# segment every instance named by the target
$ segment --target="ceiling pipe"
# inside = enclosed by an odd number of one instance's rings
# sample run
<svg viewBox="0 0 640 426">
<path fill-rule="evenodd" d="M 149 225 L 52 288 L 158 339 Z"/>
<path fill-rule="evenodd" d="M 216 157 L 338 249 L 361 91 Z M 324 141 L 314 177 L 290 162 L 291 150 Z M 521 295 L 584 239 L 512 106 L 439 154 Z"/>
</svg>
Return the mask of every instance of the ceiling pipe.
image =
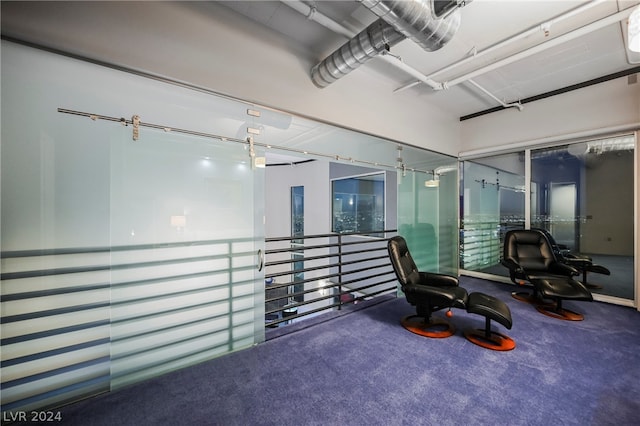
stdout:
<svg viewBox="0 0 640 426">
<path fill-rule="evenodd" d="M 301 1 L 293 0 L 285 0 L 281 3 L 308 17 L 307 19 L 314 21 L 338 34 L 340 34 L 348 38 L 352 38 L 357 34 L 328 17 L 318 12 L 315 5 L 309 6 Z"/>
<path fill-rule="evenodd" d="M 470 79 L 466 81 L 471 84 L 493 99 L 501 105 L 502 107 L 507 108 L 514 107 L 521 111 L 522 111 L 524 107 L 520 102 L 512 103 L 507 103 L 498 98 L 473 80 Z"/>
<path fill-rule="evenodd" d="M 357 35 L 356 31 L 352 31 L 316 10 L 315 6 L 309 6 L 301 1 L 293 0 L 287 0 L 282 3 L 290 7 L 305 16 L 309 19 L 329 29 L 350 39 Z M 427 78 L 424 74 L 407 64 L 397 57 L 392 55 L 383 54 L 379 56 L 380 59 L 401 70 L 412 76 L 421 82 L 426 84 L 435 90 L 441 90 L 444 88 L 441 84 Z"/>
<path fill-rule="evenodd" d="M 450 70 L 464 65 L 496 51 L 511 44 L 516 41 L 524 39 L 541 32 L 541 31 L 548 35 L 550 28 L 555 24 L 582 13 L 607 0 L 594 0 L 557 16 L 548 21 L 533 26 L 526 30 L 499 42 L 485 49 L 478 51 L 474 48 L 468 56 L 428 75 L 424 75 L 424 78 L 434 81 L 435 76 Z M 394 90 L 395 93 L 408 89 L 422 82 L 419 78 L 418 81 L 411 82 Z M 445 88 L 451 87 L 451 83 L 448 83 Z M 441 86 L 444 84 L 435 82 Z"/>
<path fill-rule="evenodd" d="M 318 12 L 315 7 L 310 6 L 300 1 L 287 1 L 283 3 L 304 15 L 310 20 L 318 23 L 331 30 L 348 38 L 355 38 L 357 34 L 326 16 Z M 402 60 L 385 50 L 377 57 L 383 60 L 417 79 L 418 81 L 426 84 L 434 90 L 442 90 L 448 87 L 429 78 L 419 71 L 403 62 Z M 499 99 L 485 88 L 474 82 L 472 82 L 477 88 L 504 107 L 515 107 L 522 111 L 522 106 L 520 103 L 508 104 Z"/>
<path fill-rule="evenodd" d="M 322 89 L 347 74 L 372 58 L 379 55 L 406 38 L 409 38 L 428 51 L 438 50 L 450 40 L 458 29 L 460 22 L 460 17 L 458 9 L 450 13 L 443 19 L 436 19 L 431 9 L 431 0 L 417 0 L 409 2 L 400 0 L 391 1 L 377 0 L 358 0 L 380 18 L 346 43 L 336 51 L 312 68 L 311 77 L 314 84 Z"/>
<path fill-rule="evenodd" d="M 423 74 L 419 71 L 403 62 L 401 59 L 387 52 L 382 52 L 379 58 L 419 80 L 419 81 L 428 85 L 434 90 L 442 90 L 446 88 L 443 85 L 428 78 Z"/>
<path fill-rule="evenodd" d="M 322 14 L 318 12 L 315 6 L 310 6 L 300 1 L 286 1 L 285 4 L 307 17 L 307 19 L 312 20 L 339 34 L 341 34 L 354 40 L 358 34 L 352 31 Z M 429 78 L 419 71 L 409 66 L 396 56 L 389 54 L 388 50 L 384 49 L 377 57 L 412 76 L 420 82 L 427 84 L 434 90 L 442 90 L 448 88 L 446 85 L 437 82 Z M 522 111 L 523 106 L 519 103 L 513 104 L 507 104 L 503 101 L 499 99 L 485 88 L 474 82 L 472 82 L 477 88 L 504 107 L 515 107 Z"/>
<path fill-rule="evenodd" d="M 530 36 L 541 31 L 548 32 L 552 25 L 584 12 L 606 0 L 595 0 L 578 7 L 547 21 L 480 51 L 437 71 L 428 76 L 411 67 L 396 57 L 387 53 L 386 49 L 380 51 L 379 58 L 402 70 L 418 80 L 394 90 L 394 92 L 402 91 L 422 82 L 428 85 L 435 90 L 442 90 L 471 79 L 476 76 L 512 62 L 554 46 L 560 43 L 548 44 L 556 38 L 516 55 L 516 59 L 505 58 L 504 62 L 500 61 L 500 65 L 492 64 L 449 82 L 438 82 L 431 78 L 435 75 L 465 64 L 471 61 L 488 54 L 513 42 Z M 293 0 L 283 2 L 312 20 L 334 31 L 347 37 L 353 37 L 355 33 L 316 11 L 315 7 L 311 7 L 300 1 Z M 601 28 L 605 26 L 628 17 L 632 8 L 628 8 L 620 12 L 581 28 L 572 32 L 559 37 L 564 42 Z M 515 107 L 522 111 L 523 106 L 520 102 L 514 103 L 505 103 L 475 81 L 470 81 L 470 83 L 504 107 Z M 459 3 L 459 7 L 463 7 L 465 3 Z"/>
<path fill-rule="evenodd" d="M 582 27 L 520 52 L 503 59 L 495 62 L 447 82 L 447 86 L 451 87 L 483 74 L 505 66 L 517 61 L 528 57 L 577 38 L 603 28 L 607 26 L 625 19 L 629 17 L 632 7 L 593 22 Z"/>
<path fill-rule="evenodd" d="M 574 84 L 558 89 L 521 99 L 517 102 L 523 105 L 529 103 L 581 89 L 623 77 L 632 75 L 640 72 L 640 66 L 637 66 L 603 76 L 592 79 Z M 473 113 L 460 117 L 460 121 L 463 121 L 502 110 L 505 107 L 494 107 L 485 110 Z"/>
</svg>

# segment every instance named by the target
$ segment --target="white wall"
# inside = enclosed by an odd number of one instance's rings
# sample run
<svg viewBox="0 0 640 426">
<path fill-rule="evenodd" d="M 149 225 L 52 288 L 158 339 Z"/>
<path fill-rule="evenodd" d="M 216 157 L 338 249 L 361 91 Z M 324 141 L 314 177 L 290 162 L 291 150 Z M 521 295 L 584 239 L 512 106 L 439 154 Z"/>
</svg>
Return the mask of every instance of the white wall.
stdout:
<svg viewBox="0 0 640 426">
<path fill-rule="evenodd" d="M 311 83 L 310 70 L 320 57 L 309 57 L 274 32 L 265 30 L 214 2 L 2 2 L 2 30 L 4 34 L 92 58 L 154 73 L 194 84 L 231 96 L 312 117 L 406 143 L 453 155 L 459 151 L 459 118 L 447 115 L 434 105 L 392 94 L 394 87 L 391 81 L 382 75 L 360 69 L 325 89 L 318 89 Z"/>
<path fill-rule="evenodd" d="M 490 147 L 496 147 L 577 133 L 598 133 L 607 128 L 631 124 L 640 122 L 640 83 L 629 85 L 625 76 L 614 80 L 538 101 L 525 104 L 524 110 L 509 109 L 463 121 L 461 129 L 461 151 L 468 151 Z"/>
<path fill-rule="evenodd" d="M 307 235 L 330 233 L 331 227 L 329 161 L 314 161 L 291 166 L 283 166 L 267 167 L 265 181 L 265 214 L 266 218 L 265 233 L 266 237 L 282 237 L 291 235 L 291 186 L 304 186 L 304 211 L 305 215 L 304 232 Z"/>
<path fill-rule="evenodd" d="M 633 156 L 626 153 L 622 155 L 615 153 L 604 153 L 598 156 L 598 161 L 593 161 L 585 174 L 585 188 L 587 192 L 585 198 L 585 210 L 588 216 L 581 229 L 580 251 L 587 253 L 597 253 L 634 256 L 634 234 L 628 230 L 633 223 L 634 203 L 633 194 L 634 182 L 628 178 L 633 175 Z"/>
</svg>

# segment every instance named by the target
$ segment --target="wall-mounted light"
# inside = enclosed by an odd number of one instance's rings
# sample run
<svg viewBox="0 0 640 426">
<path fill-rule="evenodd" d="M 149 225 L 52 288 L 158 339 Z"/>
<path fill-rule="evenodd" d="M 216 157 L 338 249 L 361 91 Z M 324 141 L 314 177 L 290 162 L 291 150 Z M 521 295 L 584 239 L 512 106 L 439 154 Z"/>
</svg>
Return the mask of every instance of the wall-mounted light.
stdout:
<svg viewBox="0 0 640 426">
<path fill-rule="evenodd" d="M 428 180 L 425 181 L 424 186 L 428 188 L 434 188 L 439 186 L 439 181 L 437 178 L 437 176 L 434 176 L 434 179 Z"/>
<path fill-rule="evenodd" d="M 630 51 L 636 52 L 640 52 L 640 5 L 633 10 L 628 19 L 628 47 Z"/>
<path fill-rule="evenodd" d="M 435 170 L 431 172 L 432 174 L 432 179 L 424 181 L 424 186 L 428 188 L 435 188 L 439 186 L 439 177 Z"/>
<path fill-rule="evenodd" d="M 176 228 L 179 230 L 187 225 L 186 224 L 186 216 L 182 215 L 175 215 L 170 217 L 170 222 L 172 227 Z"/>
<path fill-rule="evenodd" d="M 254 157 L 254 166 L 258 168 L 265 168 L 266 166 L 266 157 Z"/>
</svg>

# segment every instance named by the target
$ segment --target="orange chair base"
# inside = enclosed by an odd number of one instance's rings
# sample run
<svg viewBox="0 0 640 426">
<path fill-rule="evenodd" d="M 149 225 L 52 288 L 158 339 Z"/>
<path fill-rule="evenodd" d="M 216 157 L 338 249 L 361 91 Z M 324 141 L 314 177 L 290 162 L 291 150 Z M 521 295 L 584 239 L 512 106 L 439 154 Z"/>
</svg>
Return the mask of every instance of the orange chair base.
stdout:
<svg viewBox="0 0 640 426">
<path fill-rule="evenodd" d="M 512 297 L 517 300 L 520 301 L 534 305 L 535 305 L 539 304 L 539 300 L 535 297 L 534 297 L 532 293 L 522 292 L 512 292 Z"/>
<path fill-rule="evenodd" d="M 515 340 L 503 334 L 491 330 L 489 338 L 486 334 L 486 330 L 482 329 L 472 329 L 465 331 L 464 336 L 473 343 L 484 348 L 497 351 L 508 351 L 513 350 L 516 346 Z"/>
<path fill-rule="evenodd" d="M 539 300 L 541 299 L 535 298 L 531 293 L 517 292 L 513 292 L 511 296 L 515 299 L 535 306 L 536 310 L 545 315 L 553 318 L 570 321 L 580 321 L 584 319 L 583 315 L 563 308 L 558 310 L 556 303 L 544 303 Z"/>
<path fill-rule="evenodd" d="M 535 307 L 539 312 L 547 316 L 558 319 L 570 321 L 582 321 L 585 317 L 581 314 L 563 308 L 558 310 L 553 302 L 549 304 L 541 304 Z"/>
<path fill-rule="evenodd" d="M 436 338 L 444 338 L 449 337 L 455 333 L 455 327 L 447 321 L 433 317 L 427 322 L 423 318 L 416 315 L 411 315 L 402 318 L 401 323 L 404 328 L 411 332 L 425 337 Z"/>
</svg>

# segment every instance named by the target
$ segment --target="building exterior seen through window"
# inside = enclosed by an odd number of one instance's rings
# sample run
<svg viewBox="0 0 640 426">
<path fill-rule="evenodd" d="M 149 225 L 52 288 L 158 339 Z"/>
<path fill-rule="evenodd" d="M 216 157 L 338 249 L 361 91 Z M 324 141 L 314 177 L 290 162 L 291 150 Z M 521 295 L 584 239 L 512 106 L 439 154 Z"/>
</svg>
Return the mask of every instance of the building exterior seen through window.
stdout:
<svg viewBox="0 0 640 426">
<path fill-rule="evenodd" d="M 366 232 L 384 231 L 385 219 L 384 207 L 385 201 L 385 183 L 384 172 L 368 175 L 345 178 L 332 181 L 332 231 L 339 233 Z"/>
</svg>

